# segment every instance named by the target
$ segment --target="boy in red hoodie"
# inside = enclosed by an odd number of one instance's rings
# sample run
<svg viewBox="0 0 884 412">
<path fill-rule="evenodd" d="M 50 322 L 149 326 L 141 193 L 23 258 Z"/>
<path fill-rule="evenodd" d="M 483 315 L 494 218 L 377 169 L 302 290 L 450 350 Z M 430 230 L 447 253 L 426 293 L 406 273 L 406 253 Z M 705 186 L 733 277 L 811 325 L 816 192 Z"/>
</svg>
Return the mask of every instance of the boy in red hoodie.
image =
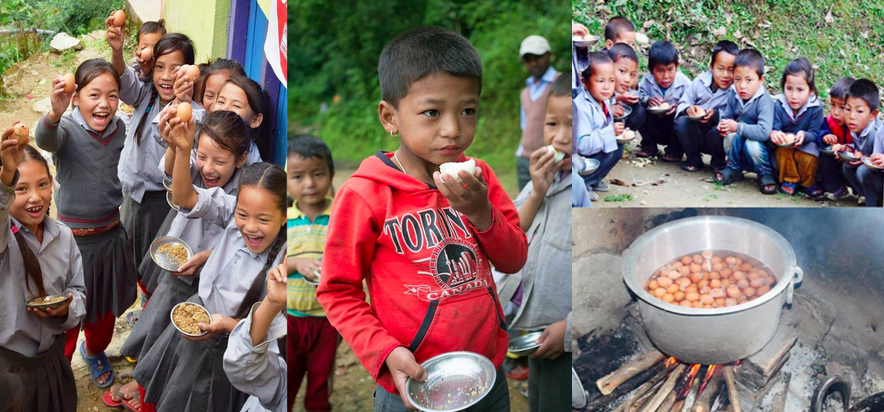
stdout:
<svg viewBox="0 0 884 412">
<path fill-rule="evenodd" d="M 333 206 L 317 297 L 333 326 L 337 329 L 378 384 L 374 397 L 374 411 L 396 411 L 415 408 L 407 402 L 404 391 L 407 379 L 425 380 L 428 374 L 419 364 L 439 354 L 463 350 L 478 353 L 490 359 L 498 370 L 496 383 L 474 410 L 509 411 L 509 398 L 506 380 L 500 368 L 508 347 L 506 326 L 489 267 L 505 273 L 519 272 L 527 258 L 527 240 L 519 224 L 518 212 L 489 167 L 477 158 L 475 175 L 463 170 L 455 177 L 438 173 L 442 163 L 467 161 L 463 153 L 471 144 L 475 132 L 482 75 L 481 62 L 476 49 L 461 35 L 439 27 L 422 27 L 406 32 L 388 43 L 380 56 L 378 69 L 382 99 L 378 108 L 380 121 L 389 134 L 400 139 L 399 149 L 391 153 L 380 152 L 364 161 L 354 175 L 342 186 Z M 366 281 L 371 303 L 367 303 L 362 281 Z"/>
</svg>

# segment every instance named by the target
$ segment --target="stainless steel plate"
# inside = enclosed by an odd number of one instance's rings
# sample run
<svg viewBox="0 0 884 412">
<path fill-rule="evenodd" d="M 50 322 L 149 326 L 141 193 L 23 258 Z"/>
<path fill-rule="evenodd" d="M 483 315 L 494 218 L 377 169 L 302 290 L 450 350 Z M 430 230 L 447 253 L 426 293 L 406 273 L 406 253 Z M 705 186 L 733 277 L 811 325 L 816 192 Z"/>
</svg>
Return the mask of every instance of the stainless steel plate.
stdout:
<svg viewBox="0 0 884 412">
<path fill-rule="evenodd" d="M 172 245 L 182 245 L 186 249 L 187 255 L 185 261 L 190 259 L 193 255 L 193 252 L 189 245 L 180 239 L 170 236 L 162 236 L 155 239 L 150 246 L 150 254 L 155 263 L 162 268 L 168 271 L 177 271 L 180 265 L 171 260 L 163 253 L 159 253 L 158 249 L 162 246 L 167 244 Z M 185 262 L 179 262 L 182 264 Z"/>
<path fill-rule="evenodd" d="M 204 311 L 208 315 L 209 319 L 209 325 L 212 321 L 211 315 L 206 308 L 201 305 L 191 302 L 180 302 L 174 306 L 170 312 L 170 318 L 171 322 L 178 331 L 183 334 L 192 337 L 198 337 L 207 334 L 207 332 L 203 331 L 199 334 L 192 334 L 185 332 L 181 329 L 175 324 L 173 315 L 178 307 L 184 305 L 193 305 L 198 307 Z"/>
<path fill-rule="evenodd" d="M 599 38 L 591 35 L 587 35 L 586 37 L 572 36 L 572 43 L 580 47 L 591 47 L 596 44 L 599 40 Z"/>
<path fill-rule="evenodd" d="M 489 359 L 479 354 L 465 351 L 444 353 L 425 361 L 421 366 L 427 371 L 428 377 L 425 382 L 419 382 L 409 378 L 406 384 L 406 396 L 410 403 L 420 410 L 429 412 L 434 411 L 452 412 L 465 409 L 475 404 L 485 397 L 494 385 L 496 378 L 496 370 Z"/>
<path fill-rule="evenodd" d="M 51 308 L 56 308 L 61 306 L 69 299 L 68 296 L 60 295 L 49 295 L 42 299 L 49 299 L 58 297 L 62 297 L 65 299 L 60 301 L 51 303 L 31 303 L 29 302 L 25 305 L 32 308 L 44 309 Z"/>
<path fill-rule="evenodd" d="M 542 345 L 535 342 L 543 333 L 538 331 L 530 333 L 517 337 L 511 339 L 509 343 L 509 352 L 515 355 L 522 356 L 530 354 Z"/>
<path fill-rule="evenodd" d="M 583 158 L 584 162 L 584 167 L 577 173 L 582 176 L 584 175 L 588 175 L 592 173 L 597 170 L 600 166 L 600 161 L 590 158 Z"/>
<path fill-rule="evenodd" d="M 624 111 L 623 115 L 619 117 L 614 117 L 614 120 L 619 122 L 624 120 L 632 113 L 632 109 L 631 106 L 627 105 L 621 105 L 619 106 L 623 107 Z"/>
<path fill-rule="evenodd" d="M 167 202 L 170 206 L 172 209 L 177 211 L 179 210 L 179 206 L 178 205 L 173 203 L 172 196 L 172 192 L 167 191 L 166 198 L 167 198 Z"/>
<path fill-rule="evenodd" d="M 874 170 L 882 170 L 882 168 L 877 166 L 872 163 L 870 157 L 863 157 L 862 160 L 863 164 L 867 167 Z"/>
<path fill-rule="evenodd" d="M 832 156 L 834 155 L 834 151 L 831 146 L 825 146 L 821 148 L 820 147 L 820 152 L 827 155 Z"/>
</svg>

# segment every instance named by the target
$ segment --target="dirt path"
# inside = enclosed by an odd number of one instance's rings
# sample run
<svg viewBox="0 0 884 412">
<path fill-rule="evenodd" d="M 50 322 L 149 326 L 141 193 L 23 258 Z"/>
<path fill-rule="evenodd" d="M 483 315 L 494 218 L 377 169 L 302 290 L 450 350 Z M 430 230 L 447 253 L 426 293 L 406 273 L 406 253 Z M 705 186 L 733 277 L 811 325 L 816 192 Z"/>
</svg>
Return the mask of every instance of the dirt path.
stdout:
<svg viewBox="0 0 884 412">
<path fill-rule="evenodd" d="M 778 193 L 774 195 L 764 195 L 759 192 L 755 174 L 747 174 L 747 180 L 723 187 L 712 180 L 712 169 L 708 167 L 709 156 L 703 156 L 707 166 L 700 172 L 690 173 L 680 170 L 681 163 L 668 163 L 658 159 L 652 160 L 636 158 L 635 154 L 639 149 L 637 139 L 627 145 L 624 158 L 614 168 L 606 179 L 610 186 L 610 192 L 599 193 L 601 199 L 592 206 L 607 207 L 840 207 L 857 206 L 857 199 L 852 197 L 841 201 L 815 201 L 799 197 L 793 197 Z M 632 200 L 611 201 L 629 194 Z M 628 186 L 609 184 L 616 179 Z"/>
</svg>

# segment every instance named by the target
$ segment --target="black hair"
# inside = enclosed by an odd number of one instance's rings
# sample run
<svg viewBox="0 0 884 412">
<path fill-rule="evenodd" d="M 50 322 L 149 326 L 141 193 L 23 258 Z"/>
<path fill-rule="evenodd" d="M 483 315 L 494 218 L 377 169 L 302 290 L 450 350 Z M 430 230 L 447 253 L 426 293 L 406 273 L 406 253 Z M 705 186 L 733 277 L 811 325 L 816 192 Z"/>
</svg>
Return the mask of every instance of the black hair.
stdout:
<svg viewBox="0 0 884 412">
<path fill-rule="evenodd" d="M 547 99 L 556 96 L 571 96 L 571 89 L 570 76 L 560 75 L 555 80 L 550 87 Z"/>
<path fill-rule="evenodd" d="M 609 55 L 605 53 L 601 52 L 594 52 L 589 54 L 589 64 L 584 70 L 581 74 L 583 80 L 585 84 L 589 84 L 589 79 L 593 73 L 594 68 L 600 65 L 605 64 L 613 64 L 613 61 Z"/>
<path fill-rule="evenodd" d="M 672 43 L 666 40 L 658 40 L 653 44 L 649 50 L 648 69 L 652 72 L 657 65 L 661 65 L 665 66 L 670 64 L 674 64 L 677 66 L 679 63 L 679 58 L 678 51 Z"/>
<path fill-rule="evenodd" d="M 238 62 L 230 59 L 219 58 L 199 65 L 200 70 L 200 74 L 194 86 L 194 94 L 193 99 L 197 101 L 202 105 L 205 92 L 206 80 L 213 75 L 223 71 L 228 71 L 231 77 L 236 76 L 247 77 L 242 65 Z"/>
<path fill-rule="evenodd" d="M 714 64 L 718 54 L 723 52 L 734 56 L 738 55 L 740 51 L 739 47 L 734 43 L 730 41 L 726 40 L 722 40 L 717 43 L 713 48 L 710 63 L 710 67 Z"/>
<path fill-rule="evenodd" d="M 632 22 L 626 18 L 618 16 L 610 19 L 605 27 L 605 40 L 615 41 L 623 32 L 635 32 L 635 28 Z"/>
<path fill-rule="evenodd" d="M 29 292 L 35 293 L 31 288 L 31 283 L 36 287 L 36 297 L 44 297 L 47 295 L 43 279 L 43 273 L 38 259 L 25 240 L 21 231 L 13 230 L 14 236 L 19 249 L 26 274 L 26 286 Z M 29 161 L 35 161 L 43 165 L 50 180 L 53 178 L 47 162 L 35 148 L 27 144 L 23 149 L 24 155 L 19 165 Z M 13 190 L 20 177 L 18 172 L 15 173 L 12 184 Z M 46 204 L 46 214 L 48 215 L 50 207 Z M 0 162 L 1 167 L 3 162 Z"/>
<path fill-rule="evenodd" d="M 859 79 L 852 83 L 848 89 L 846 98 L 858 98 L 863 100 L 869 107 L 871 111 L 877 110 L 880 104 L 878 87 L 873 81 L 866 79 Z"/>
<path fill-rule="evenodd" d="M 262 122 L 257 128 L 253 128 L 249 125 L 251 133 L 251 138 L 255 143 L 261 155 L 262 159 L 270 159 L 271 137 L 271 128 L 273 124 L 273 110 L 271 110 L 268 96 L 262 87 L 257 82 L 250 78 L 243 76 L 233 75 L 224 84 L 232 84 L 243 90 L 246 96 L 249 106 L 254 113 L 262 115 Z"/>
<path fill-rule="evenodd" d="M 462 35 L 448 29 L 434 26 L 414 28 L 398 36 L 385 45 L 379 59 L 378 72 L 382 99 L 396 108 L 401 99 L 406 96 L 412 83 L 432 74 L 442 72 L 457 77 L 463 77 L 475 80 L 480 94 L 482 83 L 482 66 L 480 57 L 474 46 Z"/>
<path fill-rule="evenodd" d="M 104 74 L 110 74 L 116 83 L 118 90 L 121 88 L 121 82 L 120 77 L 117 73 L 112 64 L 103 59 L 91 59 L 84 62 L 78 66 L 75 75 L 75 83 L 78 85 L 76 93 L 78 93 L 82 90 L 91 82 L 98 77 Z"/>
<path fill-rule="evenodd" d="M 836 98 L 842 100 L 846 100 L 847 94 L 850 87 L 855 81 L 855 79 L 851 77 L 841 77 L 834 83 L 829 91 L 829 98 Z"/>
<path fill-rule="evenodd" d="M 807 59 L 803 57 L 796 58 L 798 59 L 793 60 L 786 65 L 781 80 L 781 88 L 785 88 L 786 78 L 790 75 L 803 77 L 806 81 L 810 90 L 816 94 L 817 90 L 815 84 L 815 76 L 813 68 Z"/>
<path fill-rule="evenodd" d="M 638 65 L 638 56 L 634 49 L 627 44 L 623 43 L 617 43 L 607 50 L 607 54 L 614 63 L 622 58 L 625 58 L 633 61 Z"/>
<path fill-rule="evenodd" d="M 761 54 L 756 49 L 743 49 L 737 55 L 734 64 L 734 68 L 741 67 L 748 67 L 755 70 L 760 79 L 764 74 L 764 70 L 765 60 Z"/>
<path fill-rule="evenodd" d="M 234 112 L 230 111 L 216 111 L 207 115 L 201 123 L 199 135 L 206 135 L 211 139 L 222 149 L 233 153 L 237 161 L 247 152 L 250 146 L 249 130 L 240 116 Z"/>
<path fill-rule="evenodd" d="M 0 357 L 0 412 L 19 412 L 23 411 L 24 403 L 25 386 L 23 376 L 18 374 L 12 370 L 12 366 L 4 359 Z"/>
<path fill-rule="evenodd" d="M 168 54 L 181 51 L 184 58 L 184 64 L 193 65 L 195 50 L 192 42 L 186 35 L 179 33 L 170 33 L 165 35 L 154 45 L 153 52 L 153 57 L 155 62 L 162 56 Z M 144 113 L 140 118 L 135 128 L 134 139 L 137 146 L 140 146 L 141 135 L 141 131 L 149 113 Z M 147 104 L 152 105 L 158 96 L 157 85 L 152 85 L 150 98 Z"/>
<path fill-rule="evenodd" d="M 331 175 L 334 175 L 334 164 L 331 152 L 328 146 L 318 137 L 310 135 L 296 135 L 289 138 L 287 142 L 287 156 L 296 155 L 305 159 L 318 158 L 326 161 Z M 568 92 L 570 95 L 570 87 Z"/>
<path fill-rule="evenodd" d="M 244 168 L 240 177 L 237 198 L 243 193 L 242 188 L 248 186 L 261 188 L 273 194 L 276 208 L 285 217 L 286 199 L 286 172 L 280 167 L 271 163 L 259 162 Z M 264 266 L 254 279 L 241 304 L 233 317 L 237 319 L 242 319 L 246 317 L 254 304 L 258 302 L 265 287 L 266 274 L 286 244 L 286 231 L 281 227 L 269 250 Z"/>
<path fill-rule="evenodd" d="M 167 31 L 165 27 L 165 19 L 161 19 L 157 21 L 151 21 L 145 22 L 139 27 L 136 39 L 140 42 L 142 34 L 154 33 L 158 33 L 162 36 L 166 35 Z"/>
</svg>

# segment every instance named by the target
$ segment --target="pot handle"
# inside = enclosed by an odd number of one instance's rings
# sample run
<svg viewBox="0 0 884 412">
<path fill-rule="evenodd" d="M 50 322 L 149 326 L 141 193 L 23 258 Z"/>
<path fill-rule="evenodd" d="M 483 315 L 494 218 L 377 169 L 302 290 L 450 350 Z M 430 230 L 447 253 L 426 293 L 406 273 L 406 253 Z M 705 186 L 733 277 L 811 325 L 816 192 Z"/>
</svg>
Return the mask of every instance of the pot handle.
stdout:
<svg viewBox="0 0 884 412">
<path fill-rule="evenodd" d="M 794 272 L 787 289 L 786 296 L 786 303 L 790 305 L 792 304 L 794 291 L 794 285 L 803 281 L 804 274 L 802 269 L 798 266 L 794 266 Z"/>
</svg>

